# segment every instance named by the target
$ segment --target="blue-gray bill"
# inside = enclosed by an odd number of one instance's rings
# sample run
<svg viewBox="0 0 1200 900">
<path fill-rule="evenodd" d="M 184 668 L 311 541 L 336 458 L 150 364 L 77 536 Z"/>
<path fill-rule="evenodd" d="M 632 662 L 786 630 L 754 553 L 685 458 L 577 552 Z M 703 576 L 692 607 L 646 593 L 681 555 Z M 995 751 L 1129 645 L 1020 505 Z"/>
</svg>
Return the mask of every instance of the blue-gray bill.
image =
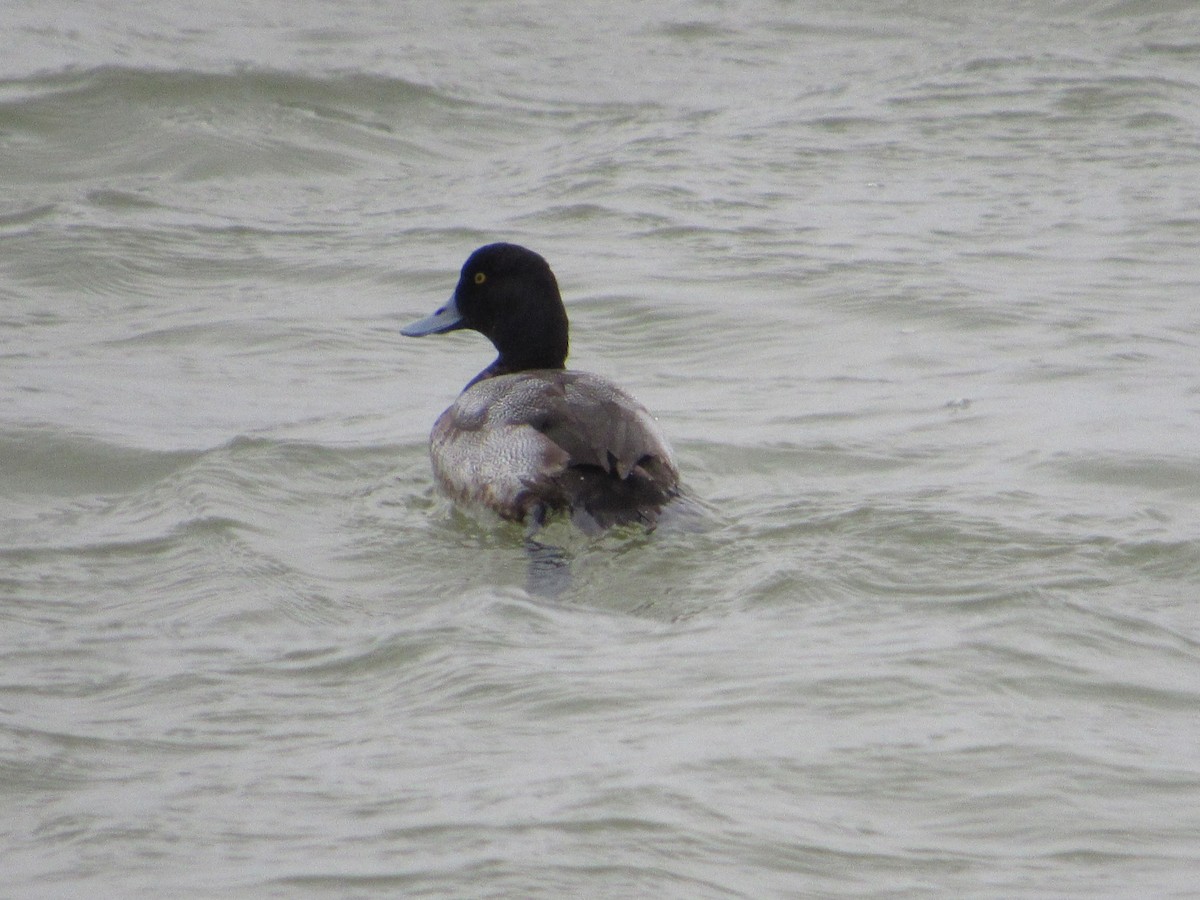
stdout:
<svg viewBox="0 0 1200 900">
<path fill-rule="evenodd" d="M 458 309 L 453 296 L 446 304 L 427 317 L 406 326 L 401 330 L 401 334 L 405 336 L 416 337 L 447 332 L 462 327 L 462 317 Z"/>
</svg>

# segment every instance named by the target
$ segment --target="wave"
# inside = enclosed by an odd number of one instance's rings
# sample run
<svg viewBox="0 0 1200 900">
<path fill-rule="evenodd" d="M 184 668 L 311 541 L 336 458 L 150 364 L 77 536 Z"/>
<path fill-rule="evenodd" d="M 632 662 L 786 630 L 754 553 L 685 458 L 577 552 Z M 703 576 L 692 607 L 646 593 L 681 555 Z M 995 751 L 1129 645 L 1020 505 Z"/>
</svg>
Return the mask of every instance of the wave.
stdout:
<svg viewBox="0 0 1200 900">
<path fill-rule="evenodd" d="M 0 174 L 12 183 L 70 181 L 106 176 L 163 176 L 182 181 L 276 175 L 290 177 L 352 170 L 380 156 L 438 156 L 441 143 L 423 138 L 412 123 L 468 115 L 475 105 L 441 90 L 403 79 L 359 73 L 320 77 L 273 70 L 245 70 L 226 72 L 105 67 L 88 70 L 68 70 L 0 82 L 0 130 L 20 153 L 6 153 L 0 163 Z"/>
</svg>

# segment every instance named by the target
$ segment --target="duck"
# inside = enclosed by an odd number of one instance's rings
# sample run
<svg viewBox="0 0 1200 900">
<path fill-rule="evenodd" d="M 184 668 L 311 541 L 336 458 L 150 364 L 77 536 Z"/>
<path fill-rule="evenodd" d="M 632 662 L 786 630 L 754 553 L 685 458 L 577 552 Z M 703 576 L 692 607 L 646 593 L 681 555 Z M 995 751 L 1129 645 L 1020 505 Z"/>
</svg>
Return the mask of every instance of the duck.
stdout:
<svg viewBox="0 0 1200 900">
<path fill-rule="evenodd" d="M 471 329 L 489 339 L 499 355 L 468 383 L 451 406 L 437 418 L 430 436 L 430 456 L 437 485 L 457 504 L 488 508 L 505 520 L 523 523 L 531 534 L 560 513 L 586 534 L 597 534 L 617 526 L 636 524 L 652 531 L 664 509 L 681 494 L 680 475 L 672 449 L 654 417 L 641 403 L 609 379 L 565 367 L 569 348 L 568 319 L 555 276 L 544 257 L 523 246 L 502 242 L 481 246 L 467 257 L 450 300 L 430 315 L 401 329 L 402 335 L 415 338 Z"/>
</svg>

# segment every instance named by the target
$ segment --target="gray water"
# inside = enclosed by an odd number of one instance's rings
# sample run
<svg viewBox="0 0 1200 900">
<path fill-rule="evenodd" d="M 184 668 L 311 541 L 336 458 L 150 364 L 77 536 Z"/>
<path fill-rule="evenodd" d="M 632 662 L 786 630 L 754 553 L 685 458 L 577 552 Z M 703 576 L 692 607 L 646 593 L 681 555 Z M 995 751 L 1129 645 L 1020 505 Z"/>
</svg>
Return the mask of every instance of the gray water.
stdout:
<svg viewBox="0 0 1200 900">
<path fill-rule="evenodd" d="M 1179 897 L 1200 895 L 1200 354 L 1200 6 L 1171 0 L 996 2 L 231 3 L 7 2 L 0 48 L 0 893 L 14 897 Z M 405 341 L 397 329 L 445 300 L 469 251 L 498 238 L 528 244 L 555 266 L 573 323 L 572 365 L 616 378 L 656 412 L 705 515 L 700 525 L 587 539 L 560 530 L 574 580 L 557 599 L 527 593 L 520 530 L 456 511 L 434 492 L 425 443 L 433 419 L 492 355 L 477 334 Z"/>
</svg>

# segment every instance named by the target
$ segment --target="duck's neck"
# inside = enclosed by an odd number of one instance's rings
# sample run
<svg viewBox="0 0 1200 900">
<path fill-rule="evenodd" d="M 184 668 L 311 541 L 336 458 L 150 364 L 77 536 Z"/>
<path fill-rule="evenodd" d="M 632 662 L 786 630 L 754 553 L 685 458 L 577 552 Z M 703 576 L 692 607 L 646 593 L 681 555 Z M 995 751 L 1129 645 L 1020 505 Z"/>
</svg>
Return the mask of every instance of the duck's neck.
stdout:
<svg viewBox="0 0 1200 900">
<path fill-rule="evenodd" d="M 560 370 L 565 368 L 569 348 L 568 323 L 565 311 L 560 302 L 553 305 L 528 305 L 522 314 L 500 322 L 493 328 L 484 330 L 498 351 L 498 356 L 494 362 L 476 376 L 468 386 L 495 376 L 533 370 Z M 538 336 L 535 341 L 529 340 L 530 335 Z"/>
</svg>

